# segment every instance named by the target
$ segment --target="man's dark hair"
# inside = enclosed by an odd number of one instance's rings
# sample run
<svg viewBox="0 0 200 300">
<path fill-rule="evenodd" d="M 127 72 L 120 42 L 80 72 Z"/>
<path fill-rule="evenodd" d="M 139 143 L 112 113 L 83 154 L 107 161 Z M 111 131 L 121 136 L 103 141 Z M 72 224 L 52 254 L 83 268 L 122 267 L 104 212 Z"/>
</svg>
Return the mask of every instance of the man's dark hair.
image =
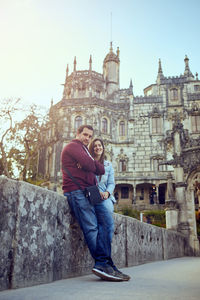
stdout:
<svg viewBox="0 0 200 300">
<path fill-rule="evenodd" d="M 93 127 L 90 125 L 81 125 L 77 130 L 77 134 L 80 134 L 84 129 L 85 128 L 89 129 L 90 130 L 94 131 Z"/>
</svg>

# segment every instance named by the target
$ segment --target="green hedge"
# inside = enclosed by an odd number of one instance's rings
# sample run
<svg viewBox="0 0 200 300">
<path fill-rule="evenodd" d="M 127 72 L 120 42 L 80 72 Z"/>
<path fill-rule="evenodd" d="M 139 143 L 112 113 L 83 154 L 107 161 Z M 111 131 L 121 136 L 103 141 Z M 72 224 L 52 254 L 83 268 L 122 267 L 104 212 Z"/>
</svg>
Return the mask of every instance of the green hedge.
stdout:
<svg viewBox="0 0 200 300">
<path fill-rule="evenodd" d="M 163 210 L 151 210 L 147 211 L 143 211 L 143 221 L 151 224 L 157 226 L 166 228 L 165 211 Z M 119 213 L 123 215 L 129 216 L 134 218 L 140 220 L 140 214 L 141 212 L 125 206 L 126 207 L 119 208 L 121 209 L 114 211 L 118 213 Z"/>
</svg>

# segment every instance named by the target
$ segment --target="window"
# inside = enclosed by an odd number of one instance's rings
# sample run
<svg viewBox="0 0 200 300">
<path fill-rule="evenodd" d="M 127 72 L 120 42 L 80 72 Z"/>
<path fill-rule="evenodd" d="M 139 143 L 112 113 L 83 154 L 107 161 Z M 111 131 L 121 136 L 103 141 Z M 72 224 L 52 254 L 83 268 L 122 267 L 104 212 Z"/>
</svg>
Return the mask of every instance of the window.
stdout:
<svg viewBox="0 0 200 300">
<path fill-rule="evenodd" d="M 100 90 L 96 90 L 96 96 L 99 97 L 100 97 Z"/>
<path fill-rule="evenodd" d="M 102 121 L 102 131 L 103 133 L 107 133 L 108 129 L 108 124 L 107 126 L 108 123 L 106 118 L 103 118 Z"/>
<path fill-rule="evenodd" d="M 76 131 L 82 124 L 82 117 L 81 116 L 77 116 L 75 119 L 75 127 L 74 125 L 75 129 Z"/>
<path fill-rule="evenodd" d="M 161 123 L 161 118 L 155 117 L 153 117 L 152 120 L 152 132 L 153 134 L 160 133 L 162 132 Z"/>
<path fill-rule="evenodd" d="M 170 90 L 170 99 L 173 100 L 178 100 L 178 90 L 175 88 L 174 88 Z"/>
<path fill-rule="evenodd" d="M 119 163 L 119 172 L 126 172 L 126 161 L 124 160 L 120 160 Z"/>
<path fill-rule="evenodd" d="M 140 200 L 144 200 L 144 188 L 141 188 L 141 191 Z"/>
<path fill-rule="evenodd" d="M 200 91 L 200 85 L 194 85 L 194 89 L 195 93 L 196 91 Z"/>
<path fill-rule="evenodd" d="M 161 162 L 161 159 L 153 159 L 153 168 L 154 172 L 159 171 L 163 171 L 163 165 L 159 165 L 159 162 Z"/>
<path fill-rule="evenodd" d="M 122 187 L 121 190 L 121 197 L 122 199 L 126 199 L 129 198 L 129 188 L 127 187 Z"/>
<path fill-rule="evenodd" d="M 125 122 L 124 121 L 120 121 L 119 126 L 119 135 L 121 136 L 125 136 Z"/>
<path fill-rule="evenodd" d="M 200 132 L 200 115 L 195 115 L 191 116 L 192 131 L 193 132 Z"/>
</svg>

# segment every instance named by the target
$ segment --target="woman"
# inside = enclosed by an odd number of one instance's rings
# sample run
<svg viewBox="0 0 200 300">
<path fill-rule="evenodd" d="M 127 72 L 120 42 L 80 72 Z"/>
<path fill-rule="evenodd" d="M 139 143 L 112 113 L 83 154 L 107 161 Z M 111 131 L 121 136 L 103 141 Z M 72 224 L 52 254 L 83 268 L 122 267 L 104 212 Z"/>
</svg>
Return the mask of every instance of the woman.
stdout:
<svg viewBox="0 0 200 300">
<path fill-rule="evenodd" d="M 114 209 L 115 197 L 114 199 L 113 192 L 115 187 L 114 174 L 114 170 L 110 161 L 105 160 L 105 148 L 102 140 L 98 138 L 95 138 L 91 143 L 89 147 L 89 151 L 92 157 L 100 162 L 104 164 L 105 172 L 105 174 L 100 176 L 95 176 L 97 177 L 98 187 L 102 196 L 103 202 L 102 202 L 104 206 L 106 206 L 108 210 L 112 213 L 113 213 Z"/>
</svg>

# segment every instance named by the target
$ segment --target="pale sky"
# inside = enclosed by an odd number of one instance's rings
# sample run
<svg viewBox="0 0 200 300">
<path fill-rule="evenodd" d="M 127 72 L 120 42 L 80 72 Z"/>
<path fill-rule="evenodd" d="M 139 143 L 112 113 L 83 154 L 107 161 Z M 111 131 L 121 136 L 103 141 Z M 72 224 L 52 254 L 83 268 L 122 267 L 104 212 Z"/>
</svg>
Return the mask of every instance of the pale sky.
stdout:
<svg viewBox="0 0 200 300">
<path fill-rule="evenodd" d="M 92 69 L 102 74 L 103 61 L 109 49 L 112 39 L 114 51 L 119 47 L 120 51 L 120 88 L 128 88 L 131 77 L 133 82 L 133 91 L 135 96 L 143 95 L 143 89 L 156 81 L 158 69 L 158 60 L 161 59 L 164 76 L 178 76 L 184 73 L 184 56 L 188 55 L 190 69 L 194 75 L 197 71 L 200 77 L 200 4 L 199 0 L 110 0 L 0 0 L 0 100 L 10 98 L 20 98 L 27 102 L 49 106 L 52 98 L 55 104 L 62 99 L 63 87 L 67 64 L 69 64 L 70 74 L 73 69 L 73 61 L 75 55 L 77 60 L 77 70 L 89 69 L 89 56 L 92 55 L 93 64 Z M 112 31 L 111 28 L 111 12 L 112 14 Z"/>
</svg>

